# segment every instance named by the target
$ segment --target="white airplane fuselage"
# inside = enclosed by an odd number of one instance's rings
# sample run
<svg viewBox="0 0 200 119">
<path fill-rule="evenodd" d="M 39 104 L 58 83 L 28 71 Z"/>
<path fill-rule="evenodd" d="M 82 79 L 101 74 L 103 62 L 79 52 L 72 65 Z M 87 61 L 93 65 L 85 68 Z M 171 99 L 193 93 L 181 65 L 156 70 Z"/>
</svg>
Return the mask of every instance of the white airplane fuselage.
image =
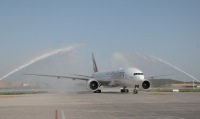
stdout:
<svg viewBox="0 0 200 119">
<path fill-rule="evenodd" d="M 93 78 L 100 82 L 110 82 L 107 84 L 101 84 L 104 86 L 113 86 L 111 87 L 119 86 L 123 86 L 132 87 L 136 84 L 142 83 L 145 79 L 144 80 L 144 76 L 143 73 L 138 69 L 134 68 L 129 68 L 125 69 L 121 69 L 115 70 L 110 71 L 98 72 L 93 73 L 92 78 Z"/>
<path fill-rule="evenodd" d="M 93 64 L 93 68 L 94 72 L 92 75 L 92 76 L 79 75 L 65 76 L 53 75 L 35 74 L 26 74 L 28 75 L 45 76 L 52 77 L 63 78 L 67 78 L 74 79 L 83 80 L 87 81 L 87 88 L 92 91 L 100 93 L 101 91 L 100 87 L 103 86 L 114 87 L 119 86 L 124 88 L 120 90 L 122 91 L 120 92 L 128 92 L 128 89 L 125 89 L 128 87 L 135 88 L 133 92 L 137 93 L 137 88 L 148 89 L 149 89 L 151 85 L 149 80 L 144 79 L 144 75 L 142 71 L 136 68 L 127 68 L 123 69 L 121 68 L 116 70 L 106 71 L 98 71 L 98 70 L 95 59 L 94 60 L 94 55 L 92 55 Z"/>
</svg>

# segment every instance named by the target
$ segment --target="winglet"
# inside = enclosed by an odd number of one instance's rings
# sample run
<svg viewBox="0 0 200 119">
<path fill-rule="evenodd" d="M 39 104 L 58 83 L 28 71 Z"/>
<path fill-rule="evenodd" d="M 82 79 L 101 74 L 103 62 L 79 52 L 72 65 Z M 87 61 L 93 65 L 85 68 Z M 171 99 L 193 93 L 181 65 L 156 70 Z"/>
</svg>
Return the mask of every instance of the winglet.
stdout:
<svg viewBox="0 0 200 119">
<path fill-rule="evenodd" d="M 94 72 L 98 72 L 98 70 L 94 56 L 93 52 L 92 54 L 93 66 L 93 68 Z"/>
</svg>

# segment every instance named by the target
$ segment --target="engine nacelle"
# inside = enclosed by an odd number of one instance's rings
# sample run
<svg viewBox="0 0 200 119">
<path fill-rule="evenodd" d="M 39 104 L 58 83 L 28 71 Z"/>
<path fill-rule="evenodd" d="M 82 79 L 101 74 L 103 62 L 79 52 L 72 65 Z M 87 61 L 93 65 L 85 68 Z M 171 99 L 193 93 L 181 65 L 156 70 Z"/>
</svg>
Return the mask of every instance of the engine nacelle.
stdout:
<svg viewBox="0 0 200 119">
<path fill-rule="evenodd" d="M 150 81 L 146 80 L 142 82 L 142 88 L 144 89 L 148 89 L 152 86 L 151 85 Z"/>
<path fill-rule="evenodd" d="M 100 87 L 100 83 L 96 80 L 92 79 L 90 79 L 87 84 L 87 88 L 90 90 L 95 91 Z"/>
</svg>

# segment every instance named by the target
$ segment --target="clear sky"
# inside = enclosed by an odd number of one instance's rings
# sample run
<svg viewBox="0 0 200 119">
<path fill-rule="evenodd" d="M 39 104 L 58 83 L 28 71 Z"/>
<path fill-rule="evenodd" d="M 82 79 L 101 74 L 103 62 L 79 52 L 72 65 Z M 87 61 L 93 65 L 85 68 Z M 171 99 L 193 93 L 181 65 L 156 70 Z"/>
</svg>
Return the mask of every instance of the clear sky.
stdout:
<svg viewBox="0 0 200 119">
<path fill-rule="evenodd" d="M 200 80 L 200 6 L 200 0 L 194 0 L 128 0 L 62 0 L 27 0 L 1 0 L 0 5 L 0 76 L 2 76 L 18 66 L 22 65 L 32 58 L 45 52 L 61 48 L 72 45 L 80 44 L 84 44 L 86 48 L 80 48 L 80 53 L 86 64 L 92 63 L 91 61 L 87 61 L 85 57 L 91 57 L 91 52 L 94 52 L 99 63 L 100 64 L 111 57 L 117 52 L 127 53 L 131 54 L 138 53 L 155 55 L 177 66 L 193 75 Z M 89 65 L 86 69 L 89 69 L 91 65 Z"/>
</svg>

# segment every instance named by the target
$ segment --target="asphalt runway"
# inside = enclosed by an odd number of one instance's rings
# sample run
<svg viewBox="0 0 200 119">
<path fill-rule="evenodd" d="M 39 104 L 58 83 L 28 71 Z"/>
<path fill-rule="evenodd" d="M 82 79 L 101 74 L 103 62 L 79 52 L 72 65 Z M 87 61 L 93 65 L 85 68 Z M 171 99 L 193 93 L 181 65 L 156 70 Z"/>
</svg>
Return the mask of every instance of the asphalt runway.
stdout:
<svg viewBox="0 0 200 119">
<path fill-rule="evenodd" d="M 3 96 L 2 94 L 0 97 L 0 119 L 200 119 L 200 93 L 167 93 L 145 92 L 139 92 L 139 94 L 131 94 L 133 93 L 124 94 L 117 92 L 105 92 L 100 94 L 96 94 L 88 92 L 80 92 L 76 93 L 71 93 L 49 94 L 36 94 Z"/>
</svg>

